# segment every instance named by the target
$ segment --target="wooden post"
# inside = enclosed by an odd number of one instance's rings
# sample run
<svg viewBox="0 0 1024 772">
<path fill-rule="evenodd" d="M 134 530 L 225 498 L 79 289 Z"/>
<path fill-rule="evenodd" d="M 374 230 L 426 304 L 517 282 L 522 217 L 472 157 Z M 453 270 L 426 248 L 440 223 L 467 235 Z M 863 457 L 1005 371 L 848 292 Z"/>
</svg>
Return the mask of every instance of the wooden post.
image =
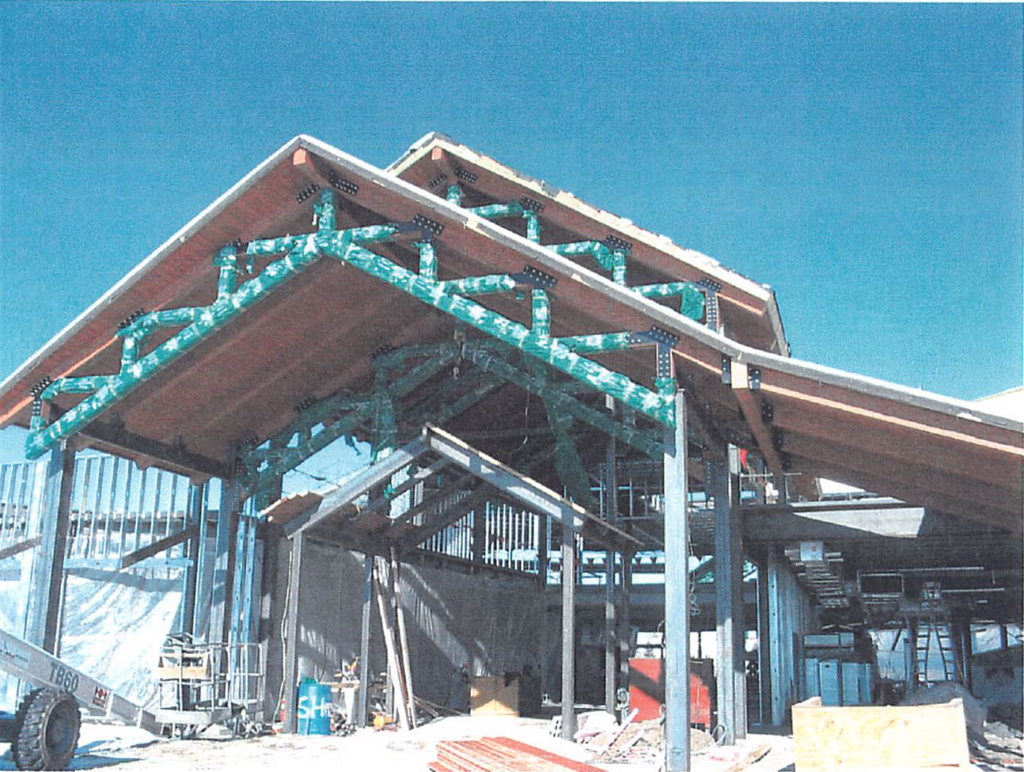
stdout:
<svg viewBox="0 0 1024 772">
<path fill-rule="evenodd" d="M 389 671 L 392 675 L 393 684 L 396 694 L 398 719 L 402 729 L 407 731 L 411 728 L 407 710 L 407 701 L 403 681 L 402 671 L 398 656 L 394 634 L 384 594 L 385 583 L 381 575 L 383 566 L 383 559 L 375 562 L 374 587 L 383 631 L 389 666 Z"/>
<path fill-rule="evenodd" d="M 399 565 L 396 551 L 392 547 L 391 552 L 392 582 L 395 599 L 396 616 L 399 636 L 399 640 L 405 685 L 407 706 L 411 728 L 416 728 L 415 701 L 410 658 L 410 654 L 404 612 L 401 600 Z"/>
</svg>

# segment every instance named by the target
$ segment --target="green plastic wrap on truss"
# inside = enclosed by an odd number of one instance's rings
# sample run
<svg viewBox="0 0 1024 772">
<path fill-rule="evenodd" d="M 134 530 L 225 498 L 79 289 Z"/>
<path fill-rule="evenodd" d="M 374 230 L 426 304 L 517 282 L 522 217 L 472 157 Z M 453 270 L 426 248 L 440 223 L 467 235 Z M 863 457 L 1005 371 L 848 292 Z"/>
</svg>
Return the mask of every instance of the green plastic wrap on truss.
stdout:
<svg viewBox="0 0 1024 772">
<path fill-rule="evenodd" d="M 623 250 L 613 249 L 601 242 L 592 240 L 571 243 L 544 245 L 549 249 L 563 256 L 592 256 L 602 268 L 612 273 L 612 278 L 615 283 L 626 286 L 627 253 Z M 696 283 L 678 281 L 628 287 L 627 288 L 647 298 L 661 298 L 680 297 L 680 314 L 695 321 L 700 321 L 704 315 L 706 299 L 704 293 Z"/>
<path fill-rule="evenodd" d="M 535 212 L 525 207 L 519 201 L 512 201 L 506 204 L 490 204 L 471 208 L 467 210 L 484 219 L 492 220 L 516 217 L 525 219 L 527 224 L 527 239 L 539 243 L 542 229 L 539 218 Z M 457 200 L 451 197 L 451 189 L 450 187 L 448 201 L 461 206 L 462 202 L 461 188 Z"/>
<path fill-rule="evenodd" d="M 532 329 L 469 300 L 466 294 L 485 291 L 512 291 L 517 281 L 510 275 L 496 275 L 443 282 L 436 280 L 437 256 L 432 242 L 419 241 L 421 275 L 409 270 L 364 247 L 369 244 L 390 241 L 404 226 L 393 224 L 363 226 L 340 231 L 334 230 L 335 213 L 332 191 L 325 191 L 315 206 L 317 233 L 255 240 L 245 250 L 251 272 L 255 257 L 285 255 L 269 263 L 259 275 L 238 285 L 238 258 L 233 247 L 224 248 L 214 259 L 219 268 L 216 301 L 208 307 L 165 310 L 139 316 L 123 331 L 122 368 L 116 375 L 58 379 L 45 390 L 42 401 L 61 393 L 94 393 L 47 426 L 40 415 L 34 416 L 26 443 L 26 456 L 37 459 L 51 444 L 78 431 L 121 398 L 320 257 L 326 254 L 365 272 L 443 312 L 613 398 L 627 407 L 666 425 L 674 424 L 673 404 L 665 389 L 654 391 L 578 353 L 560 340 L 550 337 L 550 301 L 546 289 L 533 288 L 531 301 Z M 398 425 L 394 415 L 382 415 L 395 396 L 392 385 L 385 397 L 373 394 L 327 431 L 313 436 L 310 428 L 300 432 L 300 445 L 318 446 L 328 435 L 342 436 L 376 414 L 382 427 Z M 147 355 L 139 356 L 140 343 L 159 326 L 188 325 Z M 613 333 L 602 341 L 589 335 L 567 340 L 584 350 L 594 350 L 595 346 L 621 347 L 625 333 Z M 305 451 L 277 444 L 266 450 L 282 456 L 269 466 L 285 468 Z M 535 214 L 517 203 L 505 205 L 506 210 L 536 220 Z"/>
<path fill-rule="evenodd" d="M 626 417 L 633 415 L 632 411 L 624 411 L 624 420 L 621 424 L 609 414 L 586 405 L 565 388 L 566 384 L 555 384 L 546 379 L 543 383 L 531 373 L 510 363 L 499 352 L 499 346 L 487 341 L 471 347 L 467 345 L 465 357 L 486 371 L 495 374 L 503 380 L 529 391 L 554 404 L 561 410 L 605 433 L 656 459 L 661 459 L 662 447 L 660 439 L 661 431 L 641 429 L 627 422 Z"/>
<path fill-rule="evenodd" d="M 490 220 L 515 217 L 522 217 L 526 210 L 519 201 L 512 201 L 506 204 L 498 204 L 498 203 L 468 208 L 468 211 L 482 218 Z"/>
<path fill-rule="evenodd" d="M 592 511 L 594 503 L 590 488 L 590 480 L 576 447 L 576 443 L 569 432 L 575 418 L 573 414 L 562 409 L 556 401 L 550 398 L 543 398 L 546 414 L 555 439 L 555 467 L 557 475 L 573 500 L 585 508 Z M 547 373 L 537 362 L 530 362 L 529 367 L 536 381 L 545 387 L 547 379 Z"/>
<path fill-rule="evenodd" d="M 627 255 L 625 251 L 612 249 L 605 244 L 595 240 L 586 240 L 586 241 L 558 244 L 544 245 L 559 255 L 573 257 L 592 256 L 602 268 L 612 273 L 613 282 L 624 286 L 626 282 L 626 271 Z"/>
<path fill-rule="evenodd" d="M 69 410 L 48 426 L 34 426 L 26 440 L 26 456 L 30 459 L 38 458 L 55 442 L 76 432 L 94 419 L 103 411 L 230 321 L 276 289 L 290 277 L 300 272 L 315 260 L 318 252 L 313 235 L 309 236 L 284 257 L 271 263 L 257 276 L 244 283 L 230 295 L 219 299 L 205 309 L 199 318 L 148 354 L 140 358 L 117 375 L 107 376 L 96 392 Z M 55 386 L 62 381 L 76 379 L 60 379 L 51 386 Z"/>
<path fill-rule="evenodd" d="M 700 321 L 704 316 L 706 300 L 704 292 L 695 284 L 690 282 L 670 282 L 664 283 L 637 286 L 628 288 L 646 298 L 668 298 L 678 296 L 680 300 L 680 314 L 695 321 Z"/>
<path fill-rule="evenodd" d="M 413 243 L 413 246 L 417 248 L 420 256 L 419 269 L 420 276 L 433 280 L 437 280 L 437 274 L 438 264 L 436 252 L 433 242 L 429 241 L 418 241 Z"/>
<path fill-rule="evenodd" d="M 516 286 L 516 280 L 508 274 L 493 274 L 439 282 L 446 293 L 464 295 L 475 295 L 503 293 L 513 291 Z"/>
<path fill-rule="evenodd" d="M 278 248 L 269 248 L 264 241 L 250 244 L 249 255 L 287 253 L 268 265 L 259 275 L 245 282 L 227 294 L 221 294 L 228 284 L 223 278 L 230 271 L 232 286 L 235 279 L 234 261 L 228 261 L 224 250 L 218 256 L 223 262 L 218 280 L 218 300 L 202 309 L 189 308 L 182 315 L 194 320 L 183 329 L 145 356 L 122 357 L 123 366 L 119 374 L 78 378 L 61 378 L 51 383 L 39 398 L 45 402 L 60 393 L 94 393 L 46 426 L 41 416 L 33 416 L 25 447 L 27 459 L 37 459 L 56 442 L 75 433 L 93 420 L 101 413 L 178 358 L 314 262 L 322 252 L 322 244 L 328 237 L 321 233 L 272 240 Z M 331 236 L 352 243 L 370 243 L 391 238 L 397 226 L 371 226 L 339 232 L 331 231 Z M 150 313 L 135 322 L 154 320 L 160 318 Z M 173 317 L 173 312 L 157 312 L 165 314 L 165 319 Z M 138 336 L 130 335 L 139 344 Z"/>
<path fill-rule="evenodd" d="M 327 253 L 484 332 L 549 364 L 576 379 L 584 382 L 664 424 L 671 424 L 674 420 L 672 404 L 661 395 L 623 375 L 574 353 L 556 340 L 545 335 L 538 335 L 526 327 L 463 296 L 446 293 L 441 283 L 424 278 L 384 257 L 353 243 L 337 240 L 328 245 Z"/>
<path fill-rule="evenodd" d="M 627 332 L 584 335 L 558 338 L 560 342 L 572 351 L 578 353 L 598 353 L 626 349 L 635 345 L 634 334 Z"/>
<path fill-rule="evenodd" d="M 532 324 L 530 332 L 538 339 L 549 339 L 551 319 L 550 300 L 546 291 L 542 289 L 533 289 L 531 295 L 531 312 Z"/>
<path fill-rule="evenodd" d="M 364 423 L 373 422 L 376 431 L 383 391 L 391 405 L 419 387 L 459 357 L 459 345 L 450 343 L 425 347 L 409 347 L 378 357 L 374 364 L 378 371 L 377 388 L 366 394 L 359 395 L 341 394 L 326 398 L 304 410 L 284 429 L 269 440 L 269 447 L 245 449 L 239 452 L 240 484 L 251 493 L 257 493 L 274 484 L 278 478 L 341 437 L 351 437 Z M 428 357 L 427 361 L 408 369 L 393 383 L 385 385 L 382 373 L 390 369 L 402 367 L 412 357 Z M 375 437 L 375 452 L 386 447 L 387 439 Z M 312 429 L 323 423 L 321 430 L 314 435 Z M 297 434 L 298 442 L 291 444 Z"/>
</svg>

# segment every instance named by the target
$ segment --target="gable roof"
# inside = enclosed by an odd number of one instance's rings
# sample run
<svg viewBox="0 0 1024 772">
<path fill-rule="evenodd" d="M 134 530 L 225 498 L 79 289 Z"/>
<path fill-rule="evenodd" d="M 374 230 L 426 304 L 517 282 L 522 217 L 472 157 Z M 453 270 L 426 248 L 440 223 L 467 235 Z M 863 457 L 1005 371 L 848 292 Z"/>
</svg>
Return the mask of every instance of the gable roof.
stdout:
<svg viewBox="0 0 1024 772">
<path fill-rule="evenodd" d="M 339 195 L 344 227 L 428 217 L 444 227 L 437 246 L 442 274 L 454 277 L 537 268 L 558 279 L 552 293 L 553 336 L 645 330 L 654 325 L 679 336 L 671 357 L 696 413 L 720 438 L 750 448 L 758 444 L 777 466 L 784 457 L 803 476 L 823 476 L 953 513 L 1020 530 L 1024 425 L 988 412 L 977 405 L 804 362 L 723 336 L 581 264 L 313 138 L 301 135 L 289 141 L 175 234 L 0 384 L 0 424 L 29 425 L 31 387 L 44 377 L 117 373 L 120 353 L 113 336 L 118 323 L 141 306 L 148 311 L 209 303 L 213 299 L 217 271 L 210 259 L 226 243 L 310 231 L 311 202 L 299 196 L 312 182 L 326 188 L 337 174 L 359 188 L 355 195 Z M 370 356 L 379 346 L 451 340 L 453 321 L 409 296 L 333 260 L 321 260 L 123 398 L 111 412 L 133 435 L 168 446 L 180 446 L 227 469 L 232 464 L 237 442 L 251 435 L 262 441 L 289 424 L 299 401 L 366 386 L 372 377 Z M 606 365 L 652 388 L 654 371 L 650 350 L 629 350 L 600 356 Z M 521 425 L 521 409 L 503 393 L 473 417 L 493 428 Z M 529 306 L 508 297 L 488 296 L 479 302 L 528 325 Z M 755 291 L 760 286 L 718 268 L 724 294 Z M 691 279 L 700 260 L 669 254 L 679 271 L 670 278 Z M 407 244 L 377 245 L 390 259 L 412 263 L 414 253 Z M 767 321 L 775 304 L 770 292 L 760 288 Z M 69 409 L 81 398 L 62 394 L 57 407 Z M 561 196 L 561 205 L 581 217 L 585 210 Z M 621 225 L 616 231 L 641 241 L 639 234 Z M 563 211 L 552 206 L 556 229 Z M 123 453 L 146 460 L 142 451 Z M 397 163 L 403 173 L 415 165 Z"/>
</svg>

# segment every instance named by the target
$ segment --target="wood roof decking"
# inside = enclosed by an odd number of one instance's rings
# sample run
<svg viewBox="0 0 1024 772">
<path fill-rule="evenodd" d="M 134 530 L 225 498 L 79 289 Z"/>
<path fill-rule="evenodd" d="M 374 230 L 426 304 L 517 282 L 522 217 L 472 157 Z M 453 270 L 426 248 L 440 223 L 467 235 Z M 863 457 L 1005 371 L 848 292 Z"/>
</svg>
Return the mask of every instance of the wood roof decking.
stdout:
<svg viewBox="0 0 1024 772">
<path fill-rule="evenodd" d="M 119 354 L 113 335 L 119 322 L 140 306 L 148 311 L 212 302 L 216 279 L 210 257 L 226 243 L 308 231 L 312 202 L 296 202 L 296 193 L 313 182 L 327 189 L 332 172 L 360 185 L 355 197 L 340 193 L 339 227 L 428 217 L 445 226 L 437 245 L 442 278 L 519 270 L 528 264 L 558 278 L 552 297 L 553 335 L 649 329 L 653 324 L 679 336 L 672 353 L 675 369 L 691 400 L 723 438 L 753 449 L 757 406 L 766 425 L 757 429 L 795 473 L 824 476 L 1015 530 L 1021 530 L 1024 453 L 1021 423 L 982 411 L 975 405 L 788 358 L 723 336 L 617 284 L 601 274 L 308 136 L 291 140 L 144 261 L 0 385 L 0 424 L 29 425 L 31 386 L 44 377 L 117 373 Z M 125 397 L 112 409 L 129 432 L 151 442 L 180 447 L 217 465 L 231 466 L 236 441 L 251 435 L 264 440 L 290 423 L 297 401 L 370 385 L 372 352 L 380 345 L 451 340 L 452 319 L 338 261 L 321 260 Z M 594 357 L 649 387 L 653 385 L 653 354 L 648 350 L 630 350 Z M 508 297 L 486 296 L 478 301 L 527 325 L 530 305 Z M 756 285 L 740 277 L 721 291 L 756 309 Z M 487 428 L 508 428 L 509 418 L 498 395 L 480 415 Z M 415 251 L 403 243 L 373 247 L 400 264 L 415 266 Z M 761 288 L 763 307 L 750 324 L 768 329 L 775 301 Z M 679 268 L 665 278 L 693 280 L 695 267 L 663 257 L 659 265 Z M 57 405 L 66 410 L 80 398 L 62 394 Z M 748 387 L 746 412 L 735 391 Z M 744 324 L 726 317 L 734 335 Z M 633 248 L 638 263 L 647 252 Z M 733 383 L 722 372 L 731 365 Z M 736 380 L 746 369 L 747 383 Z"/>
<path fill-rule="evenodd" d="M 769 286 L 757 283 L 723 266 L 711 257 L 675 244 L 666 236 L 646 230 L 627 219 L 598 208 L 569 192 L 513 169 L 436 131 L 421 138 L 399 159 L 388 167 L 388 171 L 442 197 L 448 185 L 457 184 L 465 188 L 470 196 L 482 197 L 481 203 L 506 202 L 528 196 L 543 204 L 544 242 L 555 243 L 592 239 L 600 241 L 611 235 L 631 244 L 629 267 L 631 285 L 672 280 L 711 280 L 723 285 L 719 293 L 723 320 L 731 337 L 752 346 L 788 355 L 789 350 L 774 293 Z M 475 175 L 472 183 L 460 177 L 460 172 Z"/>
</svg>

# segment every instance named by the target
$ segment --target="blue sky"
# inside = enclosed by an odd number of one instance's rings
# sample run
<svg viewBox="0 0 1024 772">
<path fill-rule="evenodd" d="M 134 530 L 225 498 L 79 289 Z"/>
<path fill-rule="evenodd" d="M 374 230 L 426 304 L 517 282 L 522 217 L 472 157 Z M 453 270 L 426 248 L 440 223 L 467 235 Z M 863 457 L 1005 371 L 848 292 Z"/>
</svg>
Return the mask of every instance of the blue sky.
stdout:
<svg viewBox="0 0 1024 772">
<path fill-rule="evenodd" d="M 321 4 L 3 2 L 0 6 L 0 378 L 5 376 L 168 236 L 291 136 L 307 132 L 382 167 L 427 131 L 436 130 L 714 258 L 776 291 L 794 356 L 968 400 L 1022 383 L 1022 11 L 1019 5 Z M 10 457 L 10 433 L 2 433 L 0 458 Z"/>
</svg>

